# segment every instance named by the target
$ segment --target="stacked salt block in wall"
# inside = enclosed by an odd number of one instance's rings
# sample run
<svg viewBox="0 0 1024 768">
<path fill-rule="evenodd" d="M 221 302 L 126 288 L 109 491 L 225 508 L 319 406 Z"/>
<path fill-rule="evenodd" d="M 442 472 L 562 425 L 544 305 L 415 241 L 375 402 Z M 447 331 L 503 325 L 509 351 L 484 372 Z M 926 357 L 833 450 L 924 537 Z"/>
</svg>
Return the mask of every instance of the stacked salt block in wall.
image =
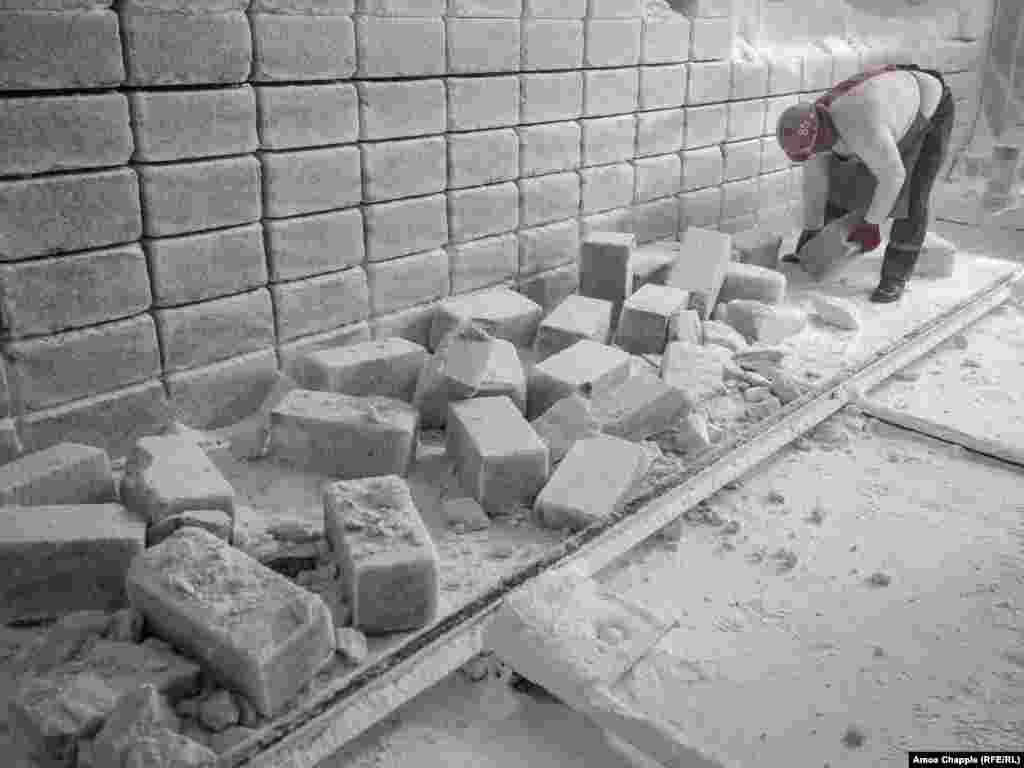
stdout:
<svg viewBox="0 0 1024 768">
<path fill-rule="evenodd" d="M 426 343 L 435 304 L 447 296 L 505 284 L 550 308 L 577 287 L 580 237 L 601 229 L 633 232 L 640 243 L 674 236 L 691 224 L 734 231 L 769 222 L 790 227 L 801 180 L 774 142 L 774 120 L 787 105 L 816 95 L 858 66 L 905 54 L 889 46 L 855 49 L 831 40 L 799 53 L 734 57 L 729 0 L 191 0 L 0 0 L 0 307 L 3 323 L 0 381 L 0 458 L 14 451 L 18 439 L 33 450 L 66 440 L 94 444 L 122 456 L 137 436 L 161 429 L 175 411 L 194 427 L 216 427 L 246 416 L 264 399 L 279 369 L 291 373 L 305 351 L 395 335 Z M 930 52 L 960 96 L 969 97 L 976 45 L 951 41 Z"/>
</svg>

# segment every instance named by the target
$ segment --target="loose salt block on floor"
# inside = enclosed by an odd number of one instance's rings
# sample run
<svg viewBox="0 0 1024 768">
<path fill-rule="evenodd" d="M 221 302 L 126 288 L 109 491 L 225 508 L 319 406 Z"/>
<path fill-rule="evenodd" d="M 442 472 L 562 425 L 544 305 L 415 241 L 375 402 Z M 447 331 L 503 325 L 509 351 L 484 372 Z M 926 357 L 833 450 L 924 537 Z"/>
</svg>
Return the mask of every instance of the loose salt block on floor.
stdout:
<svg viewBox="0 0 1024 768">
<path fill-rule="evenodd" d="M 699 345 L 704 343 L 703 336 L 702 322 L 699 314 L 694 310 L 686 309 L 679 312 L 671 318 L 669 324 L 668 341 L 684 341 Z"/>
<path fill-rule="evenodd" d="M 601 424 L 594 416 L 589 399 L 574 393 L 560 400 L 553 405 L 541 416 L 530 423 L 540 438 L 547 444 L 552 465 L 561 461 L 574 443 L 578 440 L 601 434 Z"/>
<path fill-rule="evenodd" d="M 181 528 L 191 526 L 202 528 L 228 543 L 233 543 L 233 521 L 230 515 L 222 510 L 192 510 L 164 518 L 158 523 L 149 527 L 147 533 L 147 546 L 155 546 Z"/>
<path fill-rule="evenodd" d="M 83 505 L 0 506 L 0 567 L 5 575 L 0 588 L 0 623 L 21 619 L 51 617 L 78 610 L 115 610 L 125 604 L 124 575 L 133 557 L 145 548 L 146 521 L 119 504 L 87 504 Z"/>
<path fill-rule="evenodd" d="M 837 274 L 847 265 L 861 254 L 860 247 L 847 241 L 856 213 L 851 213 L 830 223 L 814 238 L 805 245 L 797 255 L 803 270 L 816 280 L 822 280 Z"/>
<path fill-rule="evenodd" d="M 586 387 L 593 391 L 610 388 L 625 381 L 630 371 L 630 355 L 623 350 L 588 340 L 581 340 L 572 346 L 548 358 L 534 367 L 530 374 L 528 384 L 528 414 L 531 419 L 539 417 L 552 405 L 559 400 Z"/>
<path fill-rule="evenodd" d="M 397 399 L 381 397 L 358 397 L 335 393 L 297 389 L 288 393 L 270 413 L 271 430 L 270 453 L 308 470 L 327 474 L 342 479 L 394 474 L 405 475 L 414 460 L 418 430 L 418 414 L 410 404 Z"/>
<path fill-rule="evenodd" d="M 637 444 L 608 434 L 576 441 L 538 496 L 534 506 L 537 517 L 548 528 L 579 530 L 614 513 L 624 501 L 636 482 L 648 469 L 647 453 Z"/>
<path fill-rule="evenodd" d="M 816 295 L 812 299 L 815 312 L 824 323 L 846 330 L 858 330 L 860 326 L 860 315 L 859 310 L 853 302 L 836 297 Z"/>
<path fill-rule="evenodd" d="M 781 235 L 758 228 L 754 228 L 733 235 L 732 240 L 733 253 L 737 255 L 739 262 L 758 266 L 769 269 L 779 269 L 780 253 L 783 240 Z"/>
<path fill-rule="evenodd" d="M 436 309 L 430 332 L 430 349 L 435 350 L 445 334 L 456 328 L 461 322 L 472 320 L 485 329 L 491 336 L 509 341 L 518 347 L 530 347 L 543 314 L 541 306 L 520 293 L 506 288 L 496 288 L 491 290 L 455 297 L 441 302 Z"/>
<path fill-rule="evenodd" d="M 685 308 L 690 296 L 687 291 L 676 288 L 651 284 L 647 284 L 625 300 L 619 320 L 615 341 L 618 346 L 633 354 L 661 354 L 664 350 L 668 335 L 669 322 L 672 317 Z"/>
<path fill-rule="evenodd" d="M 592 402 L 593 415 L 601 424 L 604 433 L 631 441 L 638 442 L 670 428 L 683 411 L 691 409 L 695 404 L 684 390 L 671 386 L 648 369 L 637 371 L 619 386 L 595 393 Z"/>
<path fill-rule="evenodd" d="M 698 311 L 703 321 L 707 319 L 718 301 L 719 294 L 731 257 L 731 237 L 727 234 L 691 225 L 682 236 L 679 255 L 666 281 L 667 285 L 688 291 L 690 295 L 690 308 Z"/>
<path fill-rule="evenodd" d="M 738 299 L 754 300 L 769 304 L 778 304 L 785 296 L 787 284 L 786 278 L 781 272 L 751 264 L 732 262 L 727 266 L 726 272 L 717 301 L 725 303 Z"/>
<path fill-rule="evenodd" d="M 444 499 L 442 506 L 443 517 L 446 523 L 451 526 L 460 526 L 467 531 L 476 531 L 485 529 L 490 526 L 490 520 L 478 502 L 472 498 L 466 497 L 464 498 L 452 498 Z"/>
<path fill-rule="evenodd" d="M 191 510 L 222 510 L 233 518 L 235 510 L 235 491 L 198 444 L 186 436 L 176 435 L 140 437 L 127 461 L 121 491 L 124 504 L 146 518 L 150 524 L 155 524 L 170 516 Z"/>
<path fill-rule="evenodd" d="M 108 454 L 104 450 L 90 446 L 72 443 L 61 443 L 47 449 L 26 455 L 0 467 L 0 505 L 45 505 L 102 503 L 116 500 L 117 494 Z"/>
<path fill-rule="evenodd" d="M 673 342 L 668 345 L 662 359 L 661 376 L 666 383 L 685 392 L 691 402 L 699 403 L 725 391 L 723 379 L 724 367 L 732 355 L 728 350 L 717 346 L 699 346 L 683 342 Z"/>
<path fill-rule="evenodd" d="M 951 278 L 955 272 L 957 247 L 949 241 L 933 233 L 927 233 L 913 275 L 931 278 Z"/>
<path fill-rule="evenodd" d="M 540 324 L 534 344 L 538 361 L 564 350 L 581 340 L 588 339 L 604 345 L 610 338 L 613 307 L 612 302 L 576 294 L 572 294 L 564 299 Z"/>
<path fill-rule="evenodd" d="M 514 345 L 509 341 L 491 337 L 474 324 L 461 326 L 443 339 L 437 350 L 421 370 L 412 402 L 420 415 L 421 426 L 428 428 L 440 428 L 446 424 L 449 403 L 473 397 L 507 395 L 522 412 L 526 410 L 526 379 L 521 361 Z"/>
<path fill-rule="evenodd" d="M 544 574 L 505 596 L 487 631 L 484 642 L 497 656 L 520 674 L 574 705 L 587 697 L 587 691 L 612 685 L 654 647 L 673 625 L 669 619 L 600 587 L 595 581 L 577 576 L 572 567 L 564 567 Z"/>
<path fill-rule="evenodd" d="M 632 259 L 632 271 L 635 282 L 647 283 L 652 282 L 658 284 L 663 283 L 671 266 L 676 262 L 680 251 L 680 243 L 675 240 L 653 242 L 638 246 L 633 250 Z"/>
<path fill-rule="evenodd" d="M 301 384 L 308 389 L 321 390 L 357 396 L 377 395 L 411 401 L 416 387 L 416 381 L 428 355 L 425 347 L 400 337 L 385 339 L 314 351 L 305 356 L 301 365 Z"/>
<path fill-rule="evenodd" d="M 798 334 L 805 328 L 807 320 L 806 313 L 798 308 L 773 305 L 751 300 L 735 300 L 727 304 L 727 322 L 748 340 L 771 345 Z"/>
<path fill-rule="evenodd" d="M 202 529 L 185 527 L 156 547 L 151 547 L 133 561 L 125 581 L 130 604 L 142 613 L 153 632 L 212 669 L 224 684 L 247 697 L 261 714 L 271 716 L 282 711 L 295 694 L 313 678 L 334 653 L 334 628 L 330 612 L 320 597 L 300 587 Z"/>
<path fill-rule="evenodd" d="M 179 719 L 169 701 L 153 685 L 145 685 L 121 697 L 114 709 L 107 718 L 102 728 L 96 736 L 93 746 L 95 759 L 98 765 L 120 765 L 124 754 L 141 731 L 159 728 L 168 728 L 176 731 L 179 726 Z"/>
<path fill-rule="evenodd" d="M 620 232 L 593 232 L 581 244 L 579 256 L 579 294 L 608 301 L 613 304 L 612 323 L 616 323 L 623 302 L 631 293 L 633 286 L 633 253 L 636 243 L 634 235 Z"/>
<path fill-rule="evenodd" d="M 436 615 L 439 599 L 439 565 L 437 552 L 429 532 L 421 518 L 406 482 L 396 474 L 335 483 L 325 487 L 323 498 L 325 531 L 340 567 L 352 614 L 352 625 L 367 634 L 418 629 L 431 622 Z"/>
<path fill-rule="evenodd" d="M 508 514 L 518 506 L 530 505 L 547 480 L 550 468 L 550 458 L 547 446 L 508 397 L 485 397 L 451 404 L 446 435 L 447 455 L 455 461 L 459 478 L 464 489 L 483 506 L 489 515 Z"/>
<path fill-rule="evenodd" d="M 745 350 L 749 345 L 740 333 L 725 323 L 710 320 L 703 323 L 703 331 L 702 338 L 705 345 L 716 345 L 726 348 L 735 354 Z"/>
</svg>

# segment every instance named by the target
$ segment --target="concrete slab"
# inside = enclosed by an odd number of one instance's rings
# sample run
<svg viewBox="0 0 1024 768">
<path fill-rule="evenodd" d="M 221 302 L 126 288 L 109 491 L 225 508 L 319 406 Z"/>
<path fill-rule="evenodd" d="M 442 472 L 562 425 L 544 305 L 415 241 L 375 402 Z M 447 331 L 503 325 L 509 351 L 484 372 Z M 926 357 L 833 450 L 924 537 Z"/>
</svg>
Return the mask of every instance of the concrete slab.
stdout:
<svg viewBox="0 0 1024 768">
<path fill-rule="evenodd" d="M 631 357 L 625 351 L 589 340 L 581 340 L 572 346 L 548 358 L 534 367 L 528 376 L 528 414 L 531 419 L 539 417 L 555 402 L 587 386 L 593 391 L 610 388 L 625 381 L 629 374 Z"/>
<path fill-rule="evenodd" d="M 613 303 L 602 299 L 598 299 L 576 294 L 567 297 L 541 322 L 536 335 L 534 347 L 538 362 L 570 347 L 578 341 L 586 339 L 602 344 L 607 344 L 610 338 L 613 309 Z"/>
<path fill-rule="evenodd" d="M 93 609 L 112 610 L 125 605 L 124 574 L 131 561 L 145 546 L 145 521 L 119 504 L 81 504 L 77 505 L 0 506 L 0 560 L 7 575 L 3 583 L 0 618 L 5 623 L 18 619 L 34 619 L 51 617 L 72 611 Z"/>
<path fill-rule="evenodd" d="M 219 678 L 247 697 L 261 714 L 271 716 L 281 711 L 305 683 L 309 682 L 334 653 L 334 632 L 330 613 L 322 600 L 202 529 L 185 527 L 159 545 L 148 550 L 134 561 L 126 577 L 127 596 L 157 634 L 216 670 Z"/>
<path fill-rule="evenodd" d="M 125 505 L 152 524 L 156 524 L 173 515 L 192 510 L 222 510 L 233 518 L 235 511 L 235 491 L 200 446 L 188 437 L 176 435 L 141 437 L 127 461 L 121 491 Z"/>
<path fill-rule="evenodd" d="M 447 453 L 456 463 L 458 475 L 464 488 L 492 516 L 511 513 L 523 506 L 530 505 L 548 478 L 550 467 L 549 449 L 508 397 L 486 397 L 450 404 L 446 440 Z"/>
<path fill-rule="evenodd" d="M 100 503 L 117 501 L 117 492 L 107 451 L 87 445 L 66 442 L 26 455 L 0 466 L 0 505 L 48 505 Z"/>
<path fill-rule="evenodd" d="M 343 479 L 392 474 L 406 475 L 414 458 L 418 429 L 418 414 L 410 404 L 395 399 L 380 397 L 357 397 L 341 394 L 297 389 L 288 393 L 270 413 L 271 443 L 270 454 L 310 471 L 320 472 Z"/>
<path fill-rule="evenodd" d="M 406 482 L 396 474 L 334 483 L 324 489 L 324 527 L 340 569 L 351 609 L 353 626 L 368 635 L 421 628 L 432 621 L 437 613 L 440 583 L 438 556 L 431 535 L 420 516 Z"/>
</svg>

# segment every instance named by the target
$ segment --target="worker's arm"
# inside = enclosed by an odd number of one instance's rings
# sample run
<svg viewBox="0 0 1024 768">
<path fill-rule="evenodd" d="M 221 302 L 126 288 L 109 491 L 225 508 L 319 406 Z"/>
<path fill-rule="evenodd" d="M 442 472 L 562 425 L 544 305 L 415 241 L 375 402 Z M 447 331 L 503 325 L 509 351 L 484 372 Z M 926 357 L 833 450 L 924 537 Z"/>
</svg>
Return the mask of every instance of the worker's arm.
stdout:
<svg viewBox="0 0 1024 768">
<path fill-rule="evenodd" d="M 906 178 L 906 173 L 896 141 L 881 115 L 874 114 L 860 120 L 857 124 L 848 128 L 837 121 L 837 127 L 850 150 L 857 155 L 876 178 L 877 184 L 872 202 L 865 215 L 865 222 L 881 226 L 890 215 Z"/>
<path fill-rule="evenodd" d="M 832 154 L 828 152 L 812 155 L 803 165 L 803 173 L 802 192 L 805 230 L 819 230 L 823 228 L 826 206 L 829 196 L 829 180 Z"/>
</svg>

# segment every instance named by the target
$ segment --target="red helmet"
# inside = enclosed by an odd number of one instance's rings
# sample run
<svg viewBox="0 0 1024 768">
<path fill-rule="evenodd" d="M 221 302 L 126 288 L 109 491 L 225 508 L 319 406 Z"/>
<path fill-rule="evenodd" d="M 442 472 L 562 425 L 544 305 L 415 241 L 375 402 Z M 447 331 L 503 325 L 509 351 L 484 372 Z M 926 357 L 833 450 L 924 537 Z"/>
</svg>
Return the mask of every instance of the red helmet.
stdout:
<svg viewBox="0 0 1024 768">
<path fill-rule="evenodd" d="M 815 104 L 804 102 L 786 109 L 779 118 L 777 126 L 777 140 L 789 158 L 794 162 L 802 162 L 810 158 L 814 151 L 819 131 L 819 121 Z"/>
</svg>

